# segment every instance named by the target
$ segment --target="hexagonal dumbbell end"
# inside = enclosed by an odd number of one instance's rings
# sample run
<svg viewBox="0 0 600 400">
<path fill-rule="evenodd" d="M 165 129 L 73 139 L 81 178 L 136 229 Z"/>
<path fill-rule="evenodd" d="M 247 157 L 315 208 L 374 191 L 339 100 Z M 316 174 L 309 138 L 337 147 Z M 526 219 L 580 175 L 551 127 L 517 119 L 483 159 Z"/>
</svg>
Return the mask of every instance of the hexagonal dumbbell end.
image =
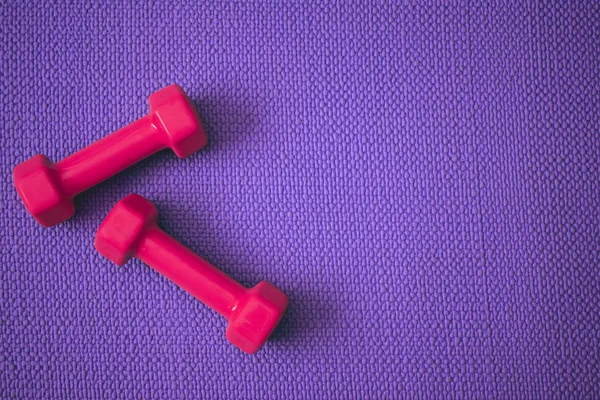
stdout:
<svg viewBox="0 0 600 400">
<path fill-rule="evenodd" d="M 126 197 L 117 203 L 109 213 L 101 224 L 96 235 L 94 245 L 99 252 L 114 263 L 120 266 L 124 265 L 131 258 L 136 256 L 137 248 L 143 240 L 146 235 L 147 230 L 152 227 L 157 227 L 158 212 L 155 206 L 150 202 L 141 196 L 133 194 Z"/>
<path fill-rule="evenodd" d="M 14 182 L 19 195 L 28 210 L 42 226 L 52 226 L 64 221 L 72 216 L 75 210 L 72 200 L 74 196 L 103 181 L 156 152 L 169 146 L 179 158 L 188 156 L 204 147 L 207 142 L 207 137 L 196 109 L 188 97 L 178 85 L 171 85 L 154 93 L 149 97 L 150 113 L 136 121 L 55 164 L 41 154 L 18 165 L 14 171 Z"/>
<path fill-rule="evenodd" d="M 48 158 L 43 155 L 37 155 L 22 163 L 16 166 L 13 173 L 15 187 L 26 208 L 35 219 L 43 226 L 53 226 L 68 219 L 74 214 L 75 210 L 72 197 L 65 192 L 60 182 L 60 175 L 55 166 Z"/>
<path fill-rule="evenodd" d="M 183 158 L 190 155 L 204 147 L 207 143 L 207 137 L 196 109 L 181 87 L 176 85 L 172 85 L 152 94 L 149 98 L 149 102 L 151 113 L 168 137 L 169 146 L 179 158 Z"/>
<path fill-rule="evenodd" d="M 133 194 L 126 197 L 115 205 L 102 223 L 96 235 L 95 246 L 99 252 L 118 265 L 122 265 L 132 257 L 138 258 L 216 311 L 227 318 L 229 323 L 226 333 L 228 340 L 247 353 L 255 353 L 264 344 L 275 328 L 285 312 L 288 302 L 287 296 L 269 282 L 263 281 L 251 289 L 247 289 L 167 234 L 157 226 L 157 211 L 153 204 L 141 196 Z"/>
<path fill-rule="evenodd" d="M 229 323 L 226 332 L 226 336 L 229 341 L 244 351 L 250 354 L 256 353 L 269 337 L 281 319 L 285 312 L 288 304 L 288 299 L 286 295 L 272 284 L 266 281 L 262 281 L 254 287 L 247 291 L 246 298 L 244 302 L 236 309 L 228 319 Z"/>
</svg>

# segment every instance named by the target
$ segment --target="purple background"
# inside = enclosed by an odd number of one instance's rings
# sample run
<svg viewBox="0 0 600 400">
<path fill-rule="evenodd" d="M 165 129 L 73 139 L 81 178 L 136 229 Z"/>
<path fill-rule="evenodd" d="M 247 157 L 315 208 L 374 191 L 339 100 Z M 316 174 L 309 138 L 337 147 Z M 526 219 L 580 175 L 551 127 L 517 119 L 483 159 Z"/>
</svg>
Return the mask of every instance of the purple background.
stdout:
<svg viewBox="0 0 600 400">
<path fill-rule="evenodd" d="M 40 2 L 20 5 L 3 2 L 0 8 L 0 116 L 2 181 L 0 395 L 28 398 L 334 398 L 459 397 L 479 398 L 600 396 L 600 330 L 600 7 L 597 1 L 486 5 L 412 1 L 396 5 L 343 2 L 327 5 L 272 1 L 198 4 L 194 1 L 126 3 L 106 6 Z M 164 229 L 248 287 L 267 279 L 289 294 L 289 311 L 272 338 L 256 356 L 247 356 L 225 341 L 226 321 L 137 260 L 120 269 L 98 255 L 92 244 L 97 226 L 114 203 L 129 193 L 143 194 L 158 205 Z M 26 212 L 12 186 L 12 167 L 39 152 L 57 161 L 146 113 L 148 94 L 170 83 L 180 83 L 196 103 L 211 139 L 206 149 L 184 161 L 165 150 L 76 198 L 77 216 L 57 227 L 43 230 Z"/>
</svg>

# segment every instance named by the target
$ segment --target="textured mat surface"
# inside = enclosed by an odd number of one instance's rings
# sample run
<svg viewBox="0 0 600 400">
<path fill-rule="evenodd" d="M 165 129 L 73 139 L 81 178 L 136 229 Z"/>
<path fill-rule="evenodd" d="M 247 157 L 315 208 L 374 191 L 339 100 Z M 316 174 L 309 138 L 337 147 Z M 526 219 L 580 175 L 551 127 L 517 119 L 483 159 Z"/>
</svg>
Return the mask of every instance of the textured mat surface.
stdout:
<svg viewBox="0 0 600 400">
<path fill-rule="evenodd" d="M 600 9 L 597 1 L 478 5 L 476 1 L 449 6 L 437 2 L 304 4 L 297 2 L 147 2 L 100 6 L 58 1 L 23 4 L 0 2 L 0 116 L 2 181 L 0 397 L 45 398 L 362 398 L 435 397 L 486 398 L 595 397 L 600 393 L 600 170 Z M 225 320 L 138 261 L 119 269 L 98 255 L 92 245 L 95 230 L 113 204 L 129 193 L 140 193 L 158 204 L 164 229 L 247 286 L 267 278 L 289 294 L 290 309 L 270 342 L 255 356 L 244 355 L 225 340 Z M 207 149 L 182 161 L 166 150 L 78 197 L 76 217 L 58 227 L 43 230 L 27 215 L 12 186 L 11 168 L 34 154 L 43 153 L 56 161 L 146 113 L 148 94 L 170 83 L 180 83 L 196 102 L 211 139 Z"/>
</svg>

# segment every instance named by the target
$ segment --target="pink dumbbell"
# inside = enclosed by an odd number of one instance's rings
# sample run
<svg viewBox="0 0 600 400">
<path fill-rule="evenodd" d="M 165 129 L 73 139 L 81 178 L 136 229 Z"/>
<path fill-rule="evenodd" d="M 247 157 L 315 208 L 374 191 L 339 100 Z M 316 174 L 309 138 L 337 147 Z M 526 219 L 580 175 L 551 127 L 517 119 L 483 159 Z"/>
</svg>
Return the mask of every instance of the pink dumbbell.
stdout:
<svg viewBox="0 0 600 400">
<path fill-rule="evenodd" d="M 103 181 L 147 157 L 169 146 L 179 158 L 184 158 L 204 147 L 207 142 L 207 137 L 195 107 L 179 85 L 171 85 L 154 93 L 149 97 L 150 113 L 136 121 L 55 164 L 43 155 L 38 155 L 16 166 L 14 170 L 14 184 L 26 208 L 42 226 L 52 226 L 69 219 L 75 212 L 73 197 Z"/>
<path fill-rule="evenodd" d="M 286 295 L 270 283 L 264 280 L 249 290 L 209 263 L 163 231 L 157 225 L 158 212 L 154 205 L 142 196 L 133 194 L 126 197 L 116 204 L 102 223 L 97 233 L 94 245 L 101 254 L 118 265 L 122 265 L 133 257 L 138 258 L 226 318 L 229 322 L 226 332 L 227 339 L 243 351 L 252 354 L 259 350 L 271 334 L 285 312 L 288 302 Z"/>
</svg>

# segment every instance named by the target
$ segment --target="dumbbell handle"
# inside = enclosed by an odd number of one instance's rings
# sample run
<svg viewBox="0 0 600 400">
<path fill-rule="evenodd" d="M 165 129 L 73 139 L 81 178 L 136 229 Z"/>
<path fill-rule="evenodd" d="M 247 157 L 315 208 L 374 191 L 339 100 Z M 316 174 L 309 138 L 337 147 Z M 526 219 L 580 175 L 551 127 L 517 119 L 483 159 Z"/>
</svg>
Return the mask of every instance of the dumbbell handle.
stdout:
<svg viewBox="0 0 600 400">
<path fill-rule="evenodd" d="M 125 169 L 145 158 L 167 147 L 165 136 L 153 122 L 153 115 L 151 113 L 101 139 L 55 164 L 62 180 L 63 189 L 67 195 L 74 196 L 115 175 Z"/>
<path fill-rule="evenodd" d="M 244 297 L 248 289 L 215 267 L 158 227 L 156 226 L 147 230 L 139 246 L 135 256 L 172 281 L 202 302 L 228 319 Z"/>
</svg>

